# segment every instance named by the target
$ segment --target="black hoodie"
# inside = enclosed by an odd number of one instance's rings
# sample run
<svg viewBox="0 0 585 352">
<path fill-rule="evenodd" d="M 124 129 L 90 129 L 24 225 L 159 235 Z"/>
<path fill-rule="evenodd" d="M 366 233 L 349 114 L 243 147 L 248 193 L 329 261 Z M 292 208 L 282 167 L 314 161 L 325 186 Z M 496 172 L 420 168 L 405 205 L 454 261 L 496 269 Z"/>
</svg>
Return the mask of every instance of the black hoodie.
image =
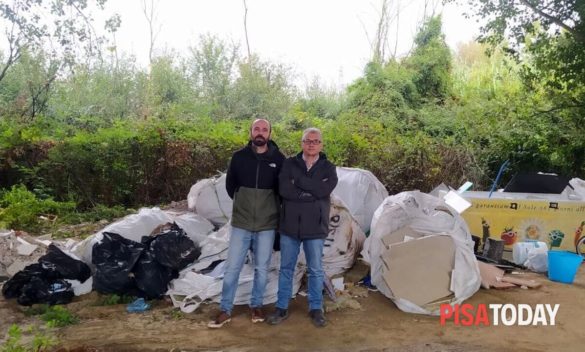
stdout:
<svg viewBox="0 0 585 352">
<path fill-rule="evenodd" d="M 285 157 L 279 150 L 278 145 L 269 139 L 267 152 L 260 154 L 255 153 L 251 140 L 248 145 L 234 153 L 230 162 L 226 179 L 226 189 L 228 194 L 234 201 L 231 222 L 232 226 L 255 232 L 260 231 L 276 229 L 278 224 L 279 199 L 278 194 L 278 175 Z"/>
</svg>

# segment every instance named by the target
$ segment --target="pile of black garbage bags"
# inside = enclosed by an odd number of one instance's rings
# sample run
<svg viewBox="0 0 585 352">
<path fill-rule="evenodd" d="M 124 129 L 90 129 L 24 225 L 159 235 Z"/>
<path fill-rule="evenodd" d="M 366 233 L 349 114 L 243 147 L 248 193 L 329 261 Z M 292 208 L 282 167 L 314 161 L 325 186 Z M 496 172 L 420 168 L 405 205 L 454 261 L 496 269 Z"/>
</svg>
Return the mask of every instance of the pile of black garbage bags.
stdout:
<svg viewBox="0 0 585 352">
<path fill-rule="evenodd" d="M 127 239 L 116 233 L 102 232 L 103 239 L 92 247 L 92 263 L 95 267 L 93 278 L 93 288 L 101 293 L 137 296 L 149 299 L 159 298 L 166 293 L 169 282 L 178 277 L 179 271 L 197 260 L 202 252 L 200 246 L 192 241 L 178 225 L 172 224 L 170 230 L 151 236 L 143 236 L 140 243 Z M 82 283 L 92 275 L 88 265 L 65 254 L 54 245 L 50 245 L 47 254 L 39 259 L 38 263 L 27 266 L 3 285 L 2 292 L 7 299 L 16 298 L 20 305 L 31 305 L 36 303 L 59 304 L 69 303 L 74 295 L 71 284 L 63 279 L 78 280 Z"/>
<path fill-rule="evenodd" d="M 39 259 L 37 263 L 29 265 L 17 273 L 2 286 L 2 293 L 6 299 L 16 298 L 19 304 L 27 306 L 37 303 L 44 303 L 52 305 L 69 303 L 74 298 L 74 291 L 70 282 L 65 280 L 77 280 L 81 283 L 86 281 L 91 275 L 91 271 L 88 265 L 79 260 L 73 258 L 63 252 L 52 243 L 48 248 L 47 253 Z"/>
</svg>

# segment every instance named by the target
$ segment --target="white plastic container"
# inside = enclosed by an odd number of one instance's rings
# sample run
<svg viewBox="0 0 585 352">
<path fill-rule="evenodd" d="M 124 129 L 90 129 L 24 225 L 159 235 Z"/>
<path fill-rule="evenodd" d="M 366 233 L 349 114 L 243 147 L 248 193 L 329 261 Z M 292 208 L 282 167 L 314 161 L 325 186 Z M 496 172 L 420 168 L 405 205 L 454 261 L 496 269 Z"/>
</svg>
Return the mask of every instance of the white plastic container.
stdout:
<svg viewBox="0 0 585 352">
<path fill-rule="evenodd" d="M 513 263 L 520 265 L 524 265 L 529 256 L 530 252 L 535 249 L 541 249 L 547 252 L 548 248 L 546 242 L 536 241 L 525 241 L 523 242 L 518 242 L 513 245 Z"/>
</svg>

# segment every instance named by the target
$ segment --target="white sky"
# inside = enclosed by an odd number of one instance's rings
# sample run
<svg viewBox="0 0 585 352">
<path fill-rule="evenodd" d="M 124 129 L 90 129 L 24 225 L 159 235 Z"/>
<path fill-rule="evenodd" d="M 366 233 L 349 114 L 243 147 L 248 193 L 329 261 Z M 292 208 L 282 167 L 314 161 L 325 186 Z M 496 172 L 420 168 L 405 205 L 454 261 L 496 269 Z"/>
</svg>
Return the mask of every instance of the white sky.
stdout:
<svg viewBox="0 0 585 352">
<path fill-rule="evenodd" d="M 322 82 L 335 87 L 341 87 L 359 77 L 371 54 L 368 38 L 374 36 L 380 12 L 382 0 L 247 0 L 248 12 L 247 22 L 251 51 L 257 53 L 262 59 L 283 63 L 293 67 L 298 76 L 297 83 L 303 84 L 318 75 Z M 189 46 L 196 45 L 201 34 L 209 33 L 240 44 L 242 55 L 246 50 L 243 20 L 244 14 L 243 0 L 158 0 L 156 22 L 161 29 L 154 47 L 157 53 L 173 50 L 183 55 Z M 139 65 L 146 66 L 148 62 L 149 37 L 147 21 L 142 11 L 142 0 L 109 0 L 106 4 L 106 14 L 119 13 L 123 23 L 116 36 L 119 52 L 134 55 Z M 390 44 L 393 50 L 395 42 L 398 38 L 398 56 L 406 54 L 412 46 L 412 40 L 424 13 L 424 0 L 391 0 L 390 2 L 401 7 L 398 36 L 396 34 L 396 21 L 391 25 Z M 439 0 L 433 0 L 438 3 L 437 12 L 443 13 L 443 29 L 447 42 L 454 51 L 458 42 L 467 42 L 478 34 L 478 25 L 472 20 L 465 19 L 462 14 L 464 10 L 453 5 L 441 6 Z M 102 24 L 96 21 L 97 30 Z"/>
</svg>

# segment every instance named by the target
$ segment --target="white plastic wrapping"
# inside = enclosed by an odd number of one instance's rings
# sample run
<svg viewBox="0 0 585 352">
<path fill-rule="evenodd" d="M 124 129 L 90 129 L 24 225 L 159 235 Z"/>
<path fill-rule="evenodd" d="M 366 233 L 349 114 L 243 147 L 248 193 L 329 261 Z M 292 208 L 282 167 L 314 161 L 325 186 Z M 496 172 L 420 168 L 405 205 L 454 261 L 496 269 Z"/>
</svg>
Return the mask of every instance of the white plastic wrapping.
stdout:
<svg viewBox="0 0 585 352">
<path fill-rule="evenodd" d="M 197 263 L 181 271 L 179 278 L 172 281 L 169 286 L 167 293 L 170 297 L 174 306 L 186 313 L 190 313 L 194 311 L 203 303 L 220 302 L 223 283 L 223 270 L 215 270 L 211 273 L 205 274 L 198 273 L 197 264 Z M 251 256 L 249 256 L 240 273 L 234 304 L 239 305 L 249 304 L 253 287 L 254 268 Z M 277 299 L 278 289 L 278 280 L 280 260 L 280 252 L 274 252 L 271 259 L 270 267 L 268 272 L 267 283 L 264 295 L 263 304 L 268 304 L 275 303 Z M 305 269 L 303 265 L 299 263 L 296 268 L 293 283 L 293 295 L 296 295 L 300 287 L 302 277 Z"/>
</svg>

